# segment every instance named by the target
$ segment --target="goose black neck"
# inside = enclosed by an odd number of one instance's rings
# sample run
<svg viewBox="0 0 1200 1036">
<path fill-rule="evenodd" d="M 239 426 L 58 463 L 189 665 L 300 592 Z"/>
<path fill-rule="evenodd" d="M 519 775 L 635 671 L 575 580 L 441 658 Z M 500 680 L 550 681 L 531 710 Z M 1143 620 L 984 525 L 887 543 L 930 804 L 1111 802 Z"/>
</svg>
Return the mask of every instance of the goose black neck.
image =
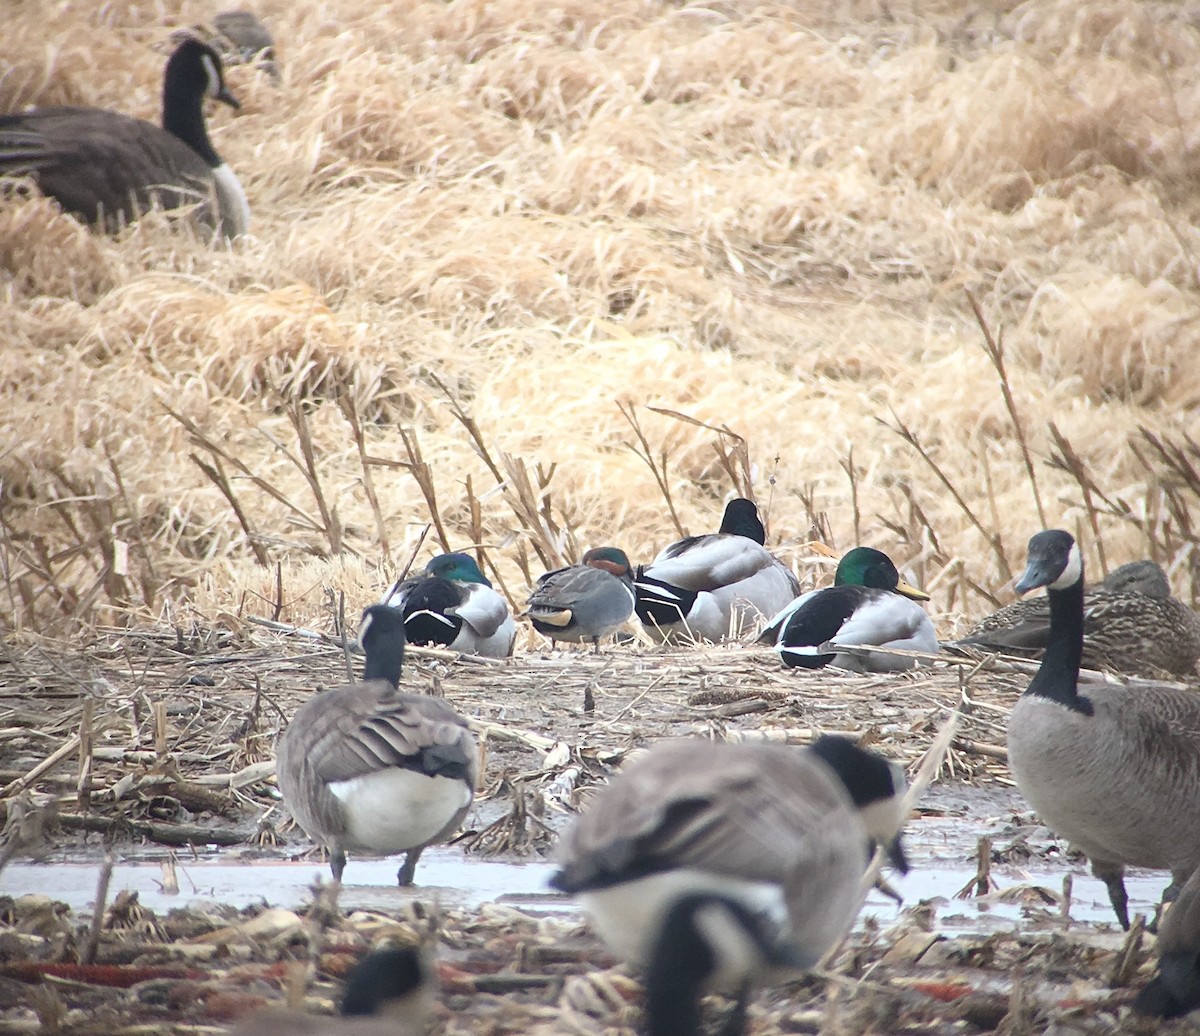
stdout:
<svg viewBox="0 0 1200 1036">
<path fill-rule="evenodd" d="M 404 659 L 404 641 L 402 637 L 381 637 L 370 637 L 363 646 L 366 654 L 363 677 L 365 681 L 385 680 L 394 687 L 398 687 Z"/>
<path fill-rule="evenodd" d="M 1025 693 L 1050 699 L 1074 708 L 1081 708 L 1084 703 L 1078 696 L 1077 685 L 1082 655 L 1084 581 L 1082 571 L 1074 584 L 1062 589 L 1049 589 L 1047 594 L 1050 608 L 1050 630 L 1046 649 L 1040 666 Z M 1090 712 L 1090 706 L 1082 711 Z"/>
<path fill-rule="evenodd" d="M 697 914 L 711 898 L 691 894 L 678 900 L 667 913 L 652 953 L 646 975 L 646 1002 L 645 1019 L 647 1036 L 696 1036 L 700 1031 L 700 994 L 705 981 L 717 965 L 714 953 L 698 929 L 696 921 Z"/>
<path fill-rule="evenodd" d="M 210 167 L 215 168 L 223 163 L 209 139 L 202 107 L 204 94 L 195 80 L 171 75 L 169 70 L 164 79 L 162 118 L 163 129 L 176 137 L 199 155 Z"/>
</svg>

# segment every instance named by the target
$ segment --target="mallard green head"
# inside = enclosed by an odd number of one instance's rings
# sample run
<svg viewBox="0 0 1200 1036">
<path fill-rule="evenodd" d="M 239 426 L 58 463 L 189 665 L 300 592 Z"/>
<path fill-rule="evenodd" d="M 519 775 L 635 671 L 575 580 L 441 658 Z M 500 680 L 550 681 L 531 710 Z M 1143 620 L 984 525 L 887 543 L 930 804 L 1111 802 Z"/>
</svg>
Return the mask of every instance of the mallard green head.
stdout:
<svg viewBox="0 0 1200 1036">
<path fill-rule="evenodd" d="M 587 550 L 582 559 L 582 564 L 608 572 L 616 577 L 632 576 L 632 568 L 628 558 L 624 551 L 614 547 L 600 547 Z"/>
<path fill-rule="evenodd" d="M 840 561 L 835 576 L 835 585 L 853 585 L 893 591 L 915 600 L 929 600 L 929 594 L 904 582 L 892 561 L 883 552 L 867 547 L 858 547 L 848 552 Z"/>
<path fill-rule="evenodd" d="M 476 583 L 491 587 L 490 582 L 483 574 L 474 558 L 467 553 L 449 553 L 434 558 L 426 565 L 425 576 L 438 577 L 452 581 Z"/>
<path fill-rule="evenodd" d="M 766 533 L 765 528 L 759 517 L 755 503 L 747 498 L 735 498 L 727 504 L 719 531 L 723 534 L 739 535 L 752 540 L 761 545 L 765 545 Z"/>
</svg>

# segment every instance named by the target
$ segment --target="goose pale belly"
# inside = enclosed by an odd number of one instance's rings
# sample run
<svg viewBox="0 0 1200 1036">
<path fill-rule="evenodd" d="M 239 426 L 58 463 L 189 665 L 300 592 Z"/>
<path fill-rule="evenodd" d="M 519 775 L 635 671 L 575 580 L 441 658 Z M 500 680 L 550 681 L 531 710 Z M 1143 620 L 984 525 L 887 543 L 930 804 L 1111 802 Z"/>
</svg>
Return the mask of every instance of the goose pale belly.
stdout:
<svg viewBox="0 0 1200 1036">
<path fill-rule="evenodd" d="M 1195 780 L 1196 769 L 1184 770 L 1170 763 L 1168 752 L 1156 753 L 1152 742 L 1131 736 L 1125 724 L 1116 722 L 1117 710 L 1108 695 L 1100 692 L 1092 696 L 1097 713 L 1090 717 L 1045 698 L 1025 694 L 1014 707 L 1008 725 L 1009 764 L 1020 790 L 1046 824 L 1093 860 L 1188 872 L 1200 862 L 1200 787 Z"/>
<path fill-rule="evenodd" d="M 344 824 L 344 833 L 339 843 L 346 849 L 382 853 L 397 852 L 424 845 L 439 835 L 471 801 L 471 789 L 459 778 L 431 777 L 413 770 L 396 767 L 382 770 L 361 777 L 329 784 L 329 791 L 339 802 Z"/>
</svg>

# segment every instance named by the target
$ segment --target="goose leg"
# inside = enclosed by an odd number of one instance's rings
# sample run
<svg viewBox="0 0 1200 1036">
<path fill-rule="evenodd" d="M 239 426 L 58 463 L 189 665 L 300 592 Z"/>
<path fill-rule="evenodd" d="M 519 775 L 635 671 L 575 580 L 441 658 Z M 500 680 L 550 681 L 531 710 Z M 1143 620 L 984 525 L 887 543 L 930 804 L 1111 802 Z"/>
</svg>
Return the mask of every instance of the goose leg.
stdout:
<svg viewBox="0 0 1200 1036">
<path fill-rule="evenodd" d="M 332 874 L 334 881 L 340 883 L 342 880 L 342 876 L 347 860 L 345 853 L 339 848 L 334 848 L 330 853 L 330 862 Z"/>
<path fill-rule="evenodd" d="M 398 885 L 403 886 L 409 886 L 413 884 L 417 863 L 424 846 L 420 846 L 409 850 L 405 854 L 404 860 L 398 872 Z"/>
<path fill-rule="evenodd" d="M 1181 892 L 1183 887 L 1191 876 L 1189 871 L 1172 871 L 1172 881 L 1164 890 L 1162 894 L 1161 901 L 1163 904 L 1174 903 Z"/>
<path fill-rule="evenodd" d="M 1117 918 L 1123 929 L 1128 930 L 1130 926 L 1128 911 L 1128 898 L 1124 882 L 1124 867 L 1120 864 L 1104 861 L 1093 860 L 1091 869 L 1094 876 L 1103 881 L 1107 887 L 1111 904 Z"/>
<path fill-rule="evenodd" d="M 747 1017 L 748 1004 L 751 992 L 750 982 L 744 982 L 739 990 L 732 1007 L 716 1032 L 716 1036 L 742 1036 L 745 1030 Z"/>
</svg>

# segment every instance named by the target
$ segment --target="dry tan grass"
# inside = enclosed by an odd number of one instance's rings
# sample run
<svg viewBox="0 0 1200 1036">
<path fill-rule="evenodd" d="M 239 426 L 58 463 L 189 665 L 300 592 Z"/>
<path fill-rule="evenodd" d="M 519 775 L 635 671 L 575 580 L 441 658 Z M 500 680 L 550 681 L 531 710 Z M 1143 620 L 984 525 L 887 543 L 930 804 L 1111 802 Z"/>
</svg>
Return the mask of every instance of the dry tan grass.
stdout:
<svg viewBox="0 0 1200 1036">
<path fill-rule="evenodd" d="M 447 392 L 477 423 L 490 455 L 547 472 L 560 553 L 612 541 L 644 560 L 676 532 L 617 403 L 632 403 L 654 450 L 666 452 L 673 497 L 691 531 L 713 528 L 730 485 L 709 430 L 645 409 L 658 405 L 744 436 L 774 539 L 794 561 L 818 510 L 842 549 L 861 531 L 934 585 L 943 612 L 979 611 L 1006 576 L 993 550 L 915 450 L 886 425 L 900 419 L 1016 565 L 1038 516 L 1006 407 L 963 288 L 974 291 L 994 331 L 1003 329 L 1009 381 L 1029 438 L 1048 521 L 1087 533 L 1094 517 L 1110 565 L 1151 551 L 1169 564 L 1177 592 L 1197 594 L 1196 534 L 1165 503 L 1163 470 L 1137 437 L 1140 426 L 1177 442 L 1200 426 L 1200 363 L 1196 363 L 1200 30 L 1192 7 L 1121 0 L 1013 4 L 707 4 L 574 0 L 548 8 L 527 0 L 378 3 L 267 0 L 256 7 L 278 38 L 282 86 L 246 66 L 229 71 L 243 111 L 212 113 L 214 140 L 245 182 L 254 213 L 251 238 L 214 250 L 155 215 L 112 240 L 90 236 L 37 197 L 0 202 L 0 621 L 22 629 L 189 607 L 210 618 L 272 600 L 280 561 L 287 619 L 310 623 L 329 610 L 327 588 L 344 588 L 354 610 L 405 562 L 430 517 L 400 433 L 407 429 L 430 467 L 442 521 L 455 547 L 473 541 L 470 497 L 481 498 L 483 540 L 511 592 L 520 596 L 534 537 L 456 419 Z M 16 2 L 0 36 L 0 106 L 83 102 L 156 118 L 164 43 L 172 29 L 212 19 L 217 3 L 44 5 Z M 1051 420 L 1075 447 L 1095 484 L 1137 519 L 1086 513 L 1078 481 L 1052 463 Z M 214 463 L 168 407 L 228 454 L 221 467 L 269 566 L 260 565 L 225 494 L 189 455 Z M 350 418 L 360 424 L 392 556 L 383 553 Z M 302 460 L 296 413 L 312 437 L 319 497 Z M 859 515 L 855 516 L 844 463 L 853 448 Z"/>
</svg>

